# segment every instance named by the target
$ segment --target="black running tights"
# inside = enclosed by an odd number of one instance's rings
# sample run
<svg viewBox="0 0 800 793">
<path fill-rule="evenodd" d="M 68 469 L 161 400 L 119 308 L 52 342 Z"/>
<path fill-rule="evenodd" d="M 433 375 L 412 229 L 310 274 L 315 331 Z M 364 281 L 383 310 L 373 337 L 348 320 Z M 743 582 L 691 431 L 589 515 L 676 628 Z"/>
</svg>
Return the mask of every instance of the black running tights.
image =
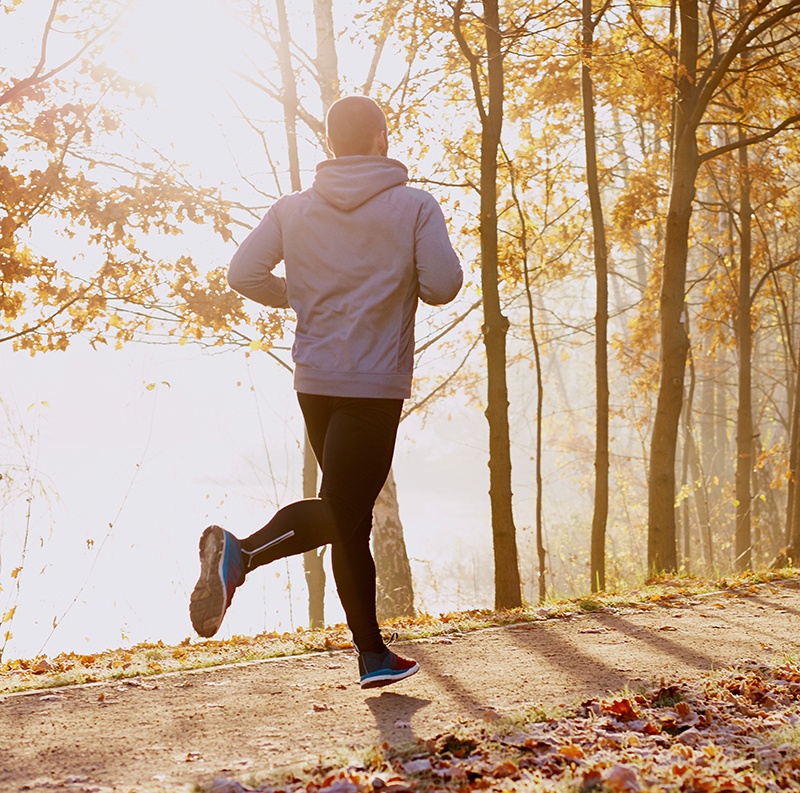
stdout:
<svg viewBox="0 0 800 793">
<path fill-rule="evenodd" d="M 319 498 L 298 501 L 281 508 L 266 526 L 242 541 L 242 547 L 249 559 L 248 572 L 278 559 L 308 551 L 326 544 L 331 544 L 332 566 L 338 593 L 357 647 L 361 651 L 380 652 L 384 649 L 376 618 L 376 582 L 375 567 L 370 548 L 373 506 L 390 470 L 403 401 L 399 399 L 345 398 L 297 393 L 311 445 L 323 472 Z"/>
</svg>

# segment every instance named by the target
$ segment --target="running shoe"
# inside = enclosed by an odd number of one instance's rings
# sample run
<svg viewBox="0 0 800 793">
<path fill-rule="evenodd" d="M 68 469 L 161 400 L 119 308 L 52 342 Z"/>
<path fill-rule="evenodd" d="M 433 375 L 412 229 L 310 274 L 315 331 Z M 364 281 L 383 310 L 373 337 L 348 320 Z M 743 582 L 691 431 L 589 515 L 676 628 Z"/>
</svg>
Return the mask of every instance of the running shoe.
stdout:
<svg viewBox="0 0 800 793">
<path fill-rule="evenodd" d="M 193 627 L 200 636 L 208 638 L 217 632 L 230 605 L 236 588 L 244 582 L 246 574 L 244 561 L 239 540 L 230 533 L 217 526 L 209 526 L 202 534 L 199 545 L 201 568 L 200 576 L 190 598 L 190 616 Z"/>
<path fill-rule="evenodd" d="M 386 686 L 415 674 L 419 669 L 418 663 L 413 660 L 401 658 L 387 648 L 382 653 L 360 652 L 359 657 L 359 668 L 361 688 L 365 689 Z"/>
</svg>

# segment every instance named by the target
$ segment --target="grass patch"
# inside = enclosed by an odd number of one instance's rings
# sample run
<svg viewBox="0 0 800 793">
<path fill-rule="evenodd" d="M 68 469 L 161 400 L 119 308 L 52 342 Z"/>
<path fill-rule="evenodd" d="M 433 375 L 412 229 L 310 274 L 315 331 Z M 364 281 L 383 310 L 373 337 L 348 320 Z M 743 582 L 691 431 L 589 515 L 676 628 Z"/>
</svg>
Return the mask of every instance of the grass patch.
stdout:
<svg viewBox="0 0 800 793">
<path fill-rule="evenodd" d="M 116 679 L 122 679 L 310 653 L 321 653 L 352 648 L 349 631 L 342 623 L 319 630 L 298 629 L 290 633 L 264 633 L 252 637 L 236 636 L 224 641 L 186 639 L 176 646 L 147 642 L 131 647 L 90 654 L 64 653 L 57 656 L 10 660 L 0 665 L 0 693 L 57 687 Z M 677 606 L 695 597 L 718 594 L 728 597 L 747 596 L 776 585 L 800 588 L 800 568 L 785 568 L 710 580 L 691 577 L 659 576 L 638 587 L 611 593 L 603 592 L 581 597 L 531 605 L 507 611 L 471 610 L 387 621 L 383 627 L 387 633 L 397 633 L 400 641 L 460 634 L 487 628 L 565 618 L 578 614 L 625 608 L 651 609 L 660 606 Z"/>
</svg>

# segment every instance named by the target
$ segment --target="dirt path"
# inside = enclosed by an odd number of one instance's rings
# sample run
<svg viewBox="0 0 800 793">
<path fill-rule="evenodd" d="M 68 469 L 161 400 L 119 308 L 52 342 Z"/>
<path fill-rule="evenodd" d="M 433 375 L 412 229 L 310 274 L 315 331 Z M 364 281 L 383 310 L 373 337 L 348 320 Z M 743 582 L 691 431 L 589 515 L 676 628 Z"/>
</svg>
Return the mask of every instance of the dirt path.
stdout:
<svg viewBox="0 0 800 793">
<path fill-rule="evenodd" d="M 0 697 L 0 790 L 133 791 L 183 790 L 218 776 L 261 778 L 272 769 L 333 754 L 345 762 L 357 751 L 386 741 L 395 746 L 444 732 L 456 719 L 482 719 L 488 711 L 509 712 L 535 705 L 553 706 L 666 678 L 690 677 L 744 658 L 769 658 L 795 652 L 800 641 L 800 582 L 787 580 L 732 597 L 715 594 L 668 607 L 618 609 L 399 645 L 399 652 L 418 659 L 422 671 L 391 689 L 363 692 L 355 681 L 355 656 L 344 651 L 208 669 Z"/>
</svg>

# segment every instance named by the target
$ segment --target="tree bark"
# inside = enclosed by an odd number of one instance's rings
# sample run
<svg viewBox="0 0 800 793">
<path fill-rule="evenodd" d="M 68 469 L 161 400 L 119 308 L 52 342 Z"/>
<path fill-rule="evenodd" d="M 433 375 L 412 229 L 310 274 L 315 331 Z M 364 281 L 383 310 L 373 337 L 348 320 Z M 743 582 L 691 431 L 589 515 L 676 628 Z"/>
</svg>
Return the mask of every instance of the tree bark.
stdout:
<svg viewBox="0 0 800 793">
<path fill-rule="evenodd" d="M 375 503 L 372 545 L 377 574 L 377 611 L 379 621 L 396 618 L 415 616 L 413 584 L 411 570 L 404 538 L 403 526 L 400 518 L 396 486 L 392 470 Z"/>
<path fill-rule="evenodd" d="M 797 558 L 796 546 L 794 542 L 796 534 L 800 535 L 800 531 L 795 531 L 795 496 L 798 491 L 797 484 L 798 462 L 798 445 L 800 438 L 800 355 L 795 363 L 795 370 L 792 374 L 791 383 L 786 390 L 794 389 L 792 400 L 792 412 L 790 438 L 789 480 L 787 490 L 786 527 L 785 546 L 787 550 L 786 555 L 791 559 Z"/>
<path fill-rule="evenodd" d="M 660 320 L 661 340 L 659 389 L 651 445 L 648 492 L 648 568 L 651 574 L 677 570 L 675 510 L 675 464 L 677 439 L 682 406 L 685 368 L 689 344 L 684 324 L 685 283 L 690 222 L 699 162 L 695 127 L 687 123 L 696 108 L 695 84 L 698 53 L 698 15 L 697 0 L 680 0 L 680 33 L 678 97 L 675 127 L 670 193 L 665 235 L 665 244 L 660 303 Z"/>
<path fill-rule="evenodd" d="M 744 146 L 739 150 L 740 238 L 740 264 L 736 330 L 739 354 L 735 489 L 736 511 L 734 547 L 735 554 L 734 565 L 737 571 L 751 570 L 752 563 L 751 546 L 751 481 L 753 466 L 753 430 L 751 398 L 752 354 L 751 303 L 751 222 L 750 179 L 748 171 L 748 148 Z M 740 138 L 745 135 L 740 128 Z"/>
<path fill-rule="evenodd" d="M 708 491 L 703 470 L 701 469 L 699 457 L 693 434 L 689 432 L 688 439 L 688 449 L 689 463 L 694 484 L 693 497 L 701 535 L 704 558 L 704 566 L 707 575 L 711 575 L 714 567 L 712 538 L 708 504 Z"/>
<path fill-rule="evenodd" d="M 790 452 L 794 461 L 794 467 L 791 472 L 793 478 L 792 483 L 793 496 L 787 522 L 787 546 L 784 559 L 785 563 L 797 564 L 800 559 L 800 502 L 798 484 L 797 480 L 800 456 L 800 354 L 798 360 L 794 400 L 792 443 L 792 448 Z"/>
<path fill-rule="evenodd" d="M 690 373 L 689 389 L 683 411 L 684 437 L 682 457 L 682 470 L 681 481 L 682 489 L 688 485 L 688 478 L 693 445 L 692 430 L 692 413 L 696 381 L 694 364 L 690 353 L 689 369 Z M 688 575 L 691 571 L 691 525 L 688 493 L 686 493 L 682 503 L 683 539 L 683 558 L 684 572 Z M 689 322 L 689 317 L 687 312 L 685 325 L 688 334 Z M 690 489 L 692 492 L 697 485 L 695 481 Z"/>
<path fill-rule="evenodd" d="M 282 85 L 282 98 L 288 155 L 291 188 L 294 193 L 302 190 L 299 162 L 296 125 L 298 106 L 296 78 L 291 59 L 290 45 L 291 37 L 288 22 L 285 0 L 276 0 L 279 41 L 278 51 Z M 303 553 L 304 570 L 308 591 L 308 602 L 309 624 L 310 628 L 320 628 L 324 626 L 324 598 L 326 578 L 323 561 L 325 552 L 325 547 Z M 303 487 L 303 498 L 313 498 L 317 497 L 317 461 L 307 436 L 304 432 Z"/>
<path fill-rule="evenodd" d="M 497 161 L 501 138 L 504 109 L 504 57 L 500 27 L 498 0 L 483 0 L 483 34 L 485 45 L 485 64 L 471 49 L 460 26 L 464 0 L 456 0 L 453 10 L 453 31 L 461 51 L 468 62 L 475 103 L 481 122 L 480 179 L 480 231 L 482 300 L 484 315 L 483 333 L 487 362 L 487 408 L 485 413 L 489 427 L 490 498 L 494 559 L 495 591 L 495 608 L 500 609 L 519 607 L 522 602 L 521 586 L 512 502 L 510 440 L 506 370 L 506 337 L 510 322 L 502 313 L 499 294 L 499 273 L 497 195 Z"/>
<path fill-rule="evenodd" d="M 285 0 L 276 0 L 276 6 L 279 36 L 279 56 L 282 87 L 282 101 L 284 113 L 284 122 L 287 139 L 288 156 L 291 186 L 292 191 L 296 192 L 302 190 L 300 174 L 296 124 L 298 108 L 298 101 L 296 80 L 291 58 L 290 46 L 291 38 L 288 22 Z"/>
<path fill-rule="evenodd" d="M 317 71 L 317 77 L 324 114 L 339 97 L 338 58 L 335 43 L 335 36 L 332 9 L 332 0 L 313 0 L 316 40 L 316 56 L 315 63 Z"/>
<path fill-rule="evenodd" d="M 582 60 L 581 79 L 587 187 L 590 203 L 594 244 L 594 255 L 596 282 L 596 314 L 595 319 L 596 413 L 595 488 L 591 540 L 590 584 L 592 593 L 605 590 L 605 544 L 609 499 L 609 395 L 607 338 L 608 318 L 608 263 L 604 221 L 600 192 L 596 147 L 595 112 L 591 69 L 595 21 L 592 16 L 592 0 L 582 0 Z"/>
<path fill-rule="evenodd" d="M 309 628 L 321 628 L 325 626 L 324 599 L 326 580 L 326 575 L 324 567 L 324 557 L 327 545 L 317 549 L 311 550 L 303 554 L 305 578 L 307 583 L 309 600 L 308 604 L 309 622 Z M 307 436 L 305 434 L 303 476 L 303 498 L 317 498 L 317 461 Z"/>
<path fill-rule="evenodd" d="M 486 415 L 489 426 L 490 501 L 491 505 L 495 574 L 495 608 L 500 609 L 519 607 L 522 602 L 515 528 L 512 504 L 510 440 L 506 370 L 506 338 L 510 320 L 502 314 L 499 292 L 498 224 L 497 211 L 497 160 L 503 123 L 504 81 L 498 0 L 484 0 L 484 31 L 487 57 L 488 107 L 482 118 L 480 200 L 481 281 L 484 313 L 483 333 L 487 359 L 487 404 Z"/>
</svg>

